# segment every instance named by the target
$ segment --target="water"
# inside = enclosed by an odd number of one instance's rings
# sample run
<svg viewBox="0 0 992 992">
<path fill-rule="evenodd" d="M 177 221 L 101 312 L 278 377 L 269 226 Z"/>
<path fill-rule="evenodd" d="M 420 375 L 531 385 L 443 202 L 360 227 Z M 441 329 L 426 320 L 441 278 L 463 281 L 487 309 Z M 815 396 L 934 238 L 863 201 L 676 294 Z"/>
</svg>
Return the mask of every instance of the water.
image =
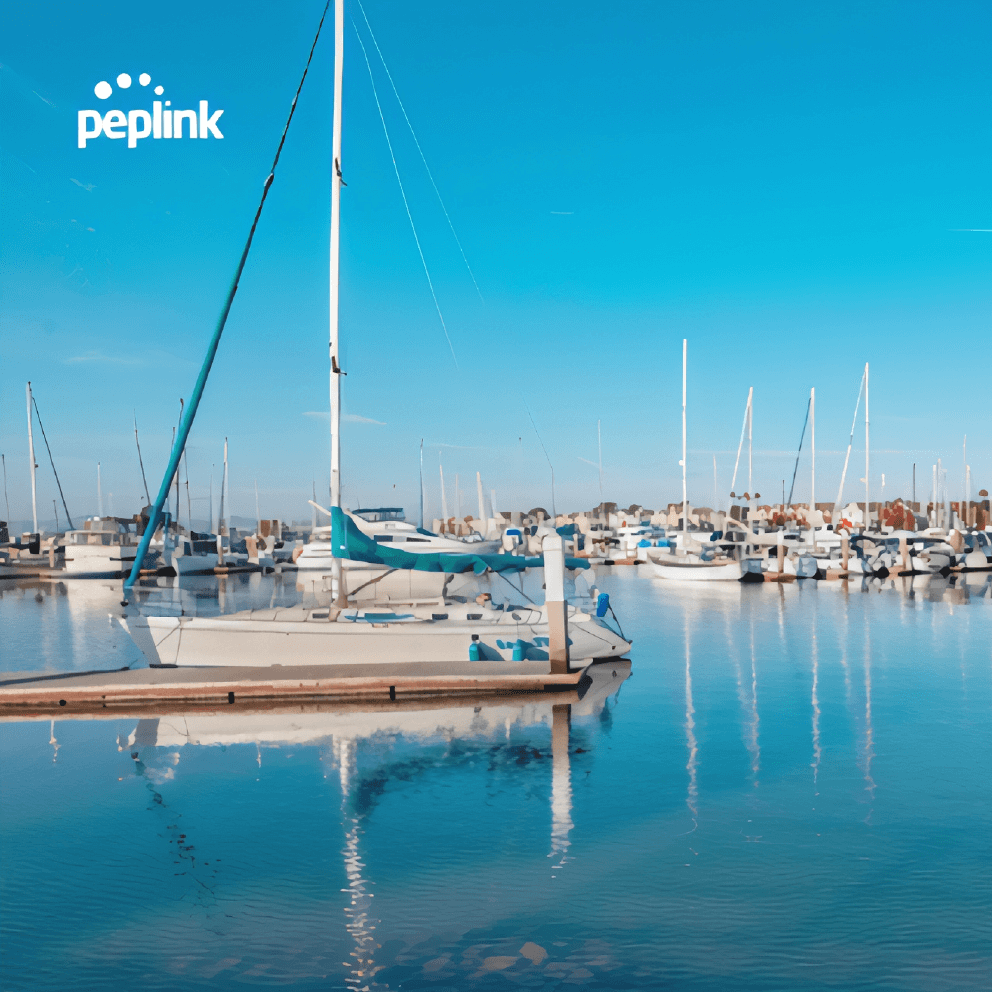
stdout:
<svg viewBox="0 0 992 992">
<path fill-rule="evenodd" d="M 988 582 L 918 585 L 900 581 L 844 591 L 834 583 L 680 589 L 619 569 L 603 582 L 634 645 L 632 676 L 609 679 L 572 707 L 543 702 L 363 711 L 330 706 L 250 713 L 0 724 L 1 988 L 5 989 L 505 989 L 986 990 L 992 983 L 992 609 Z M 0 597 L 3 670 L 125 665 L 135 654 L 107 617 L 117 592 L 77 594 L 78 582 L 63 594 L 32 588 Z M 293 598 L 292 580 L 240 576 L 224 593 L 237 604 Z"/>
</svg>

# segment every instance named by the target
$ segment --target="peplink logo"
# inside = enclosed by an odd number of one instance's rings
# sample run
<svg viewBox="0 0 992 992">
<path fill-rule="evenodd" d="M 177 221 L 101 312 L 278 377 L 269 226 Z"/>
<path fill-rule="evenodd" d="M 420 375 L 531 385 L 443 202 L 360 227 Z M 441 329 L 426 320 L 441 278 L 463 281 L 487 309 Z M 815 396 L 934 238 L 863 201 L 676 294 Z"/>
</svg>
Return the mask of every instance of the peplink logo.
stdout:
<svg viewBox="0 0 992 992">
<path fill-rule="evenodd" d="M 153 100 L 151 109 L 132 109 L 127 111 L 112 109 L 103 114 L 96 110 L 79 110 L 78 115 L 78 148 L 86 148 L 87 142 L 105 136 L 110 139 L 127 139 L 127 148 L 134 149 L 139 141 L 150 137 L 154 139 L 178 139 L 186 137 L 205 139 L 211 136 L 219 140 L 224 138 L 216 123 L 224 111 L 216 110 L 210 114 L 207 100 L 199 100 L 199 110 L 171 110 L 171 101 Z M 94 94 L 101 100 L 109 100 L 115 89 L 106 81 L 100 81 L 94 88 Z M 117 89 L 128 90 L 132 85 L 132 77 L 125 72 L 116 77 Z M 152 83 L 149 73 L 141 73 L 137 79 L 143 89 Z M 156 85 L 153 94 L 161 97 L 164 93 L 164 86 Z"/>
</svg>

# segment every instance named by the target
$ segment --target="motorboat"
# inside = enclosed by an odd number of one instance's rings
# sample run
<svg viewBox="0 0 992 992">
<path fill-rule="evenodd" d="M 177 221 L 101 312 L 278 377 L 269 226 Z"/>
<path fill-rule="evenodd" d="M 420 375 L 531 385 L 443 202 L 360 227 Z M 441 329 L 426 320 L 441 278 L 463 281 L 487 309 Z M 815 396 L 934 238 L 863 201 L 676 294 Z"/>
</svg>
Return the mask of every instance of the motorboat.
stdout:
<svg viewBox="0 0 992 992">
<path fill-rule="evenodd" d="M 64 577 L 118 577 L 128 572 L 134 564 L 140 540 L 135 521 L 116 517 L 94 517 L 85 519 L 83 529 L 66 531 L 64 543 Z"/>
</svg>

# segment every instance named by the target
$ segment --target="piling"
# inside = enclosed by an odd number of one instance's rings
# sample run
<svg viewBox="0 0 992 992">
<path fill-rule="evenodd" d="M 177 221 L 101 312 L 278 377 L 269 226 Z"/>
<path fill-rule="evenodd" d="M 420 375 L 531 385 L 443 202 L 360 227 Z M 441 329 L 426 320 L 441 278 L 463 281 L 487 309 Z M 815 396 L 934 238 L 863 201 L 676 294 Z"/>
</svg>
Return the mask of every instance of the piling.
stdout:
<svg viewBox="0 0 992 992">
<path fill-rule="evenodd" d="M 546 595 L 545 600 L 549 626 L 549 656 L 552 674 L 566 674 L 569 669 L 568 636 L 567 627 L 567 607 L 564 594 L 564 553 L 562 537 L 556 533 L 544 537 L 543 543 L 545 582 Z"/>
</svg>

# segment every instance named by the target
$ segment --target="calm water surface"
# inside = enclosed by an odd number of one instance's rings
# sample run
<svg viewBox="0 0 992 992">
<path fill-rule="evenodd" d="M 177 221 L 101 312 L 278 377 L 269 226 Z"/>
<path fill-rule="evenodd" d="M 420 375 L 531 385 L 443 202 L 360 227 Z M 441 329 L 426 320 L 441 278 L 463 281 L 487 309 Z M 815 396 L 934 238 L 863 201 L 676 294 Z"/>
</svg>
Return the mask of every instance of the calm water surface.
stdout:
<svg viewBox="0 0 992 992">
<path fill-rule="evenodd" d="M 682 589 L 621 570 L 602 581 L 634 646 L 631 678 L 610 674 L 580 702 L 352 710 L 334 708 L 0 724 L 0 989 L 463 989 L 560 988 L 728 990 L 987 989 L 992 985 L 992 612 L 989 583 L 852 587 L 831 583 Z M 108 617 L 120 593 L 107 583 L 9 589 L 0 595 L 0 670 L 81 669 L 127 665 L 138 654 Z M 161 594 L 209 611 L 294 599 L 293 579 L 238 577 L 219 595 L 211 580 Z"/>
</svg>

